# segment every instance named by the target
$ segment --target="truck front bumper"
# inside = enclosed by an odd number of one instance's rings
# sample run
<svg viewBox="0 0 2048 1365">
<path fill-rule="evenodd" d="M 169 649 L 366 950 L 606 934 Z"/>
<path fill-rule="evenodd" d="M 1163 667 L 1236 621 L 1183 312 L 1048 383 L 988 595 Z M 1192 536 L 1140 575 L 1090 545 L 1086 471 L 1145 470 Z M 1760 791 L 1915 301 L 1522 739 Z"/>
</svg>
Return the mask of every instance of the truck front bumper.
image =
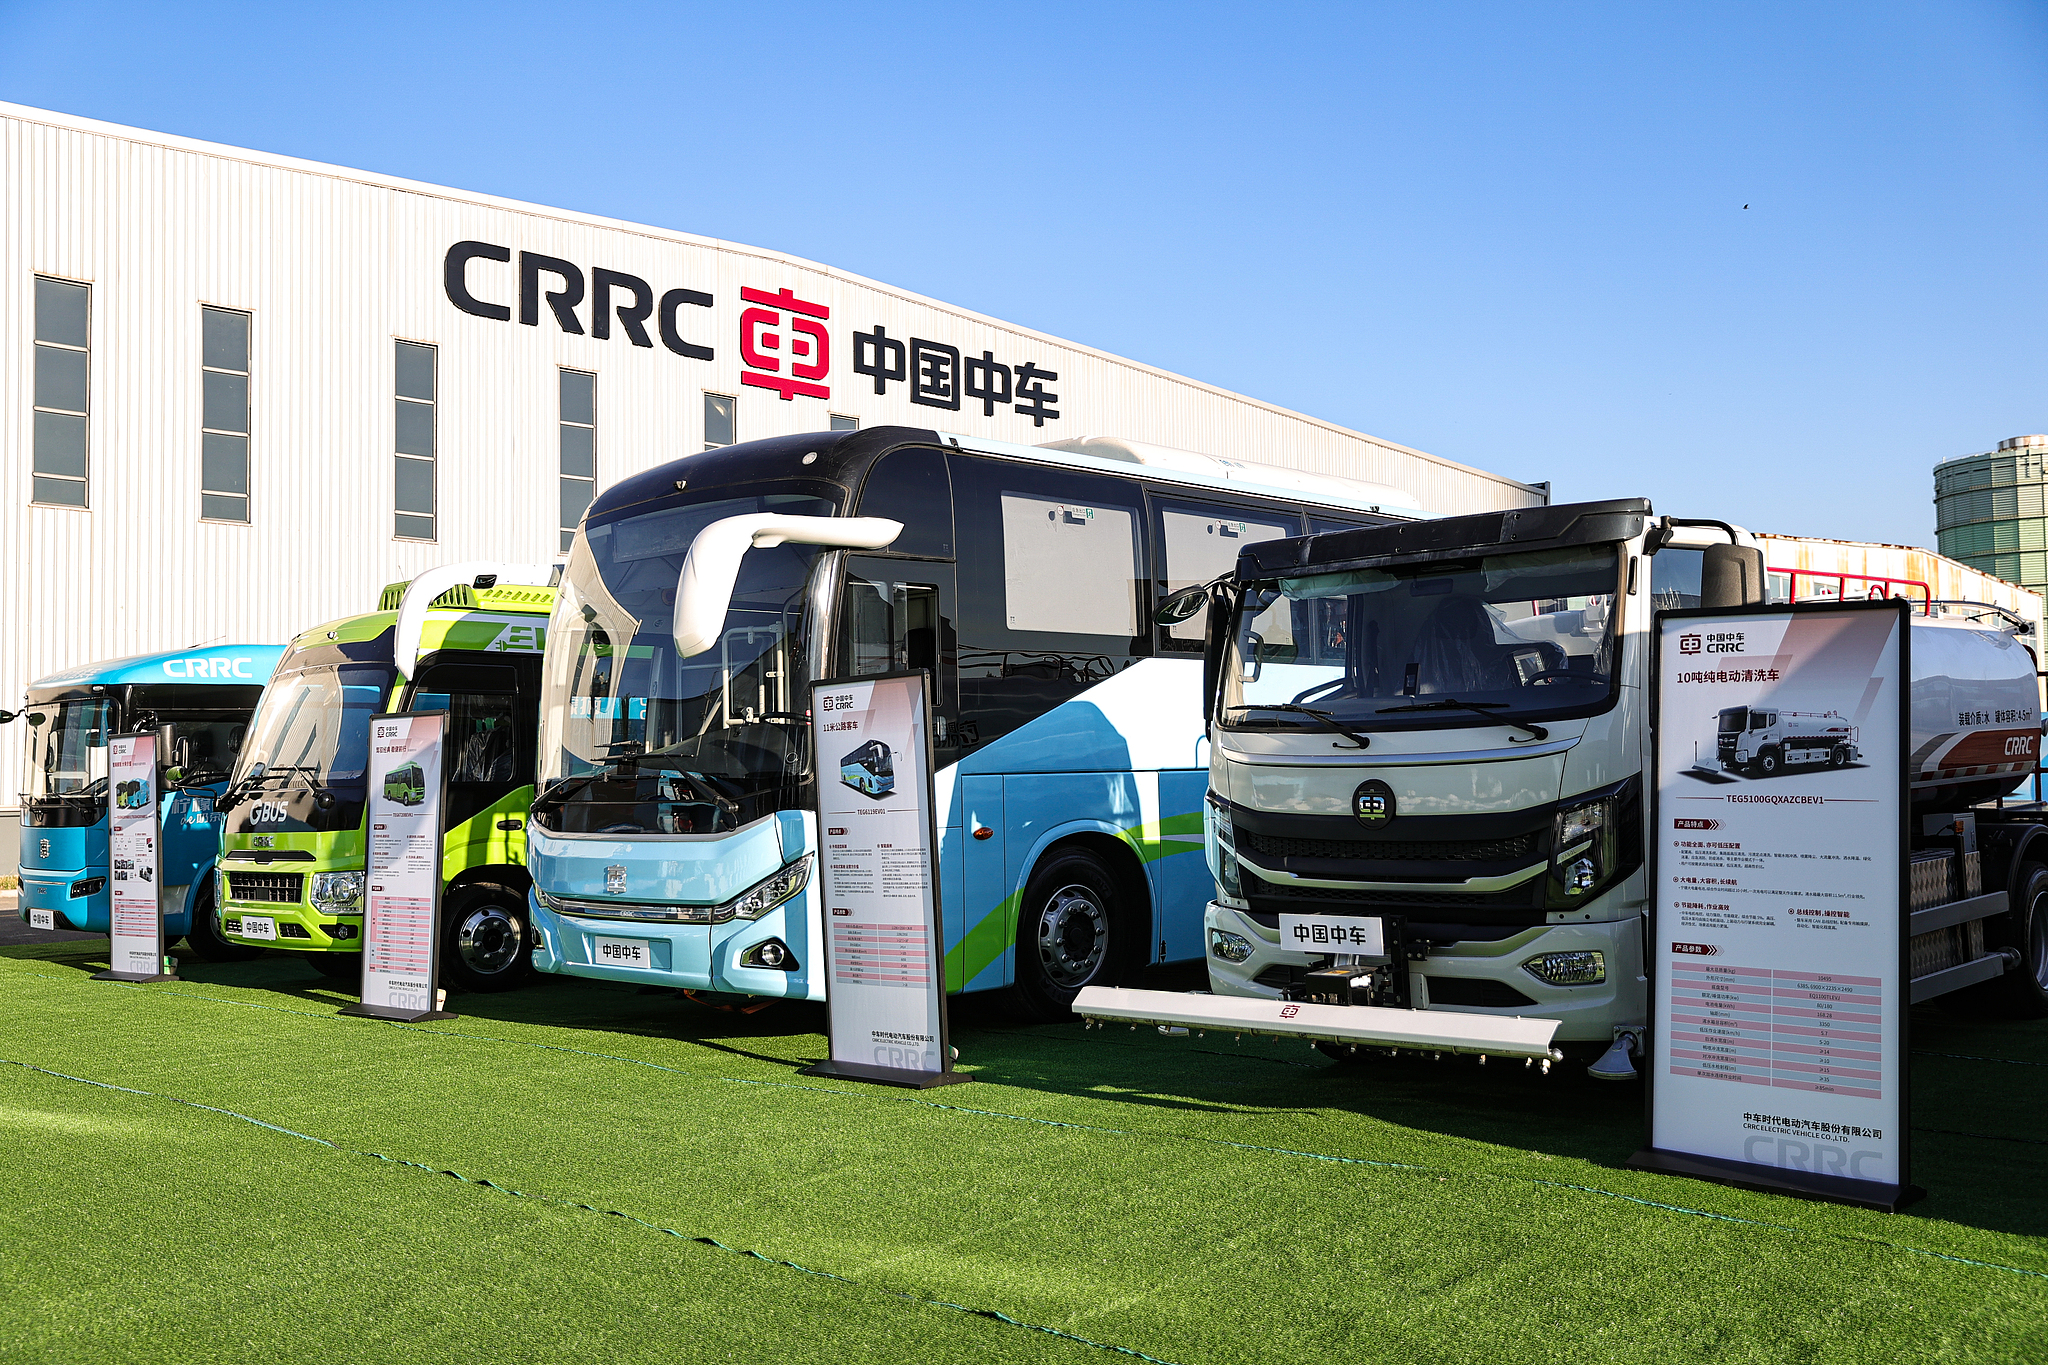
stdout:
<svg viewBox="0 0 2048 1365">
<path fill-rule="evenodd" d="M 1467 941 L 1431 949 L 1426 960 L 1409 962 L 1410 999 L 1417 1008 L 1468 1014 L 1559 1021 L 1553 1041 L 1609 1044 L 1617 1028 L 1642 1028 L 1647 1020 L 1648 998 L 1639 918 L 1613 921 L 1534 926 L 1504 939 Z M 1282 946 L 1278 929 L 1265 927 L 1247 913 L 1212 900 L 1206 908 L 1204 937 L 1212 991 L 1219 995 L 1281 1000 L 1287 969 L 1312 966 L 1326 958 Z M 1543 954 L 1588 950 L 1602 952 L 1607 978 L 1599 984 L 1557 987 L 1538 978 L 1521 965 Z M 1492 1006 L 1433 1003 L 1430 986 L 1437 981 L 1461 983 L 1439 988 L 1443 994 L 1510 999 L 1509 990 L 1528 1002 Z M 1244 962 L 1231 963 L 1215 953 L 1217 930 L 1251 943 L 1252 952 Z"/>
</svg>

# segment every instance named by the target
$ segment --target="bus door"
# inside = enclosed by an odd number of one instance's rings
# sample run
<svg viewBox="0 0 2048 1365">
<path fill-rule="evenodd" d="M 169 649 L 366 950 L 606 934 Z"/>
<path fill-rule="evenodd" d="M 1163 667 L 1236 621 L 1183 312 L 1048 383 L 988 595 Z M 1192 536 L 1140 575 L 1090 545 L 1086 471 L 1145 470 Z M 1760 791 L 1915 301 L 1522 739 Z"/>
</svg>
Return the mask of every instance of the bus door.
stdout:
<svg viewBox="0 0 2048 1365">
<path fill-rule="evenodd" d="M 524 655 L 480 655 L 479 651 L 444 651 L 428 655 L 422 662 L 402 709 L 413 712 L 446 711 L 448 716 L 443 762 L 448 787 L 444 827 L 451 845 L 465 850 L 443 876 L 467 867 L 524 863 L 524 819 L 534 777 L 534 738 L 538 725 L 539 657 Z"/>
</svg>

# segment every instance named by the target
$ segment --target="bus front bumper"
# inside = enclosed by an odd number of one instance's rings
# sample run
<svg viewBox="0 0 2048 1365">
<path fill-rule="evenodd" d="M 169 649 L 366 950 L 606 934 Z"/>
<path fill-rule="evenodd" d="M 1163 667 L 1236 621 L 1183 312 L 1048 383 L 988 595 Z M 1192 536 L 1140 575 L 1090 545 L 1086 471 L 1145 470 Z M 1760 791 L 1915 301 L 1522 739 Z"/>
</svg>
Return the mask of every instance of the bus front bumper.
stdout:
<svg viewBox="0 0 2048 1365">
<path fill-rule="evenodd" d="M 359 952 L 362 945 L 362 916 L 327 916 L 306 904 L 228 901 L 219 910 L 223 937 L 240 945 L 308 952 Z"/>
<path fill-rule="evenodd" d="M 1425 960 L 1409 962 L 1411 998 L 1427 1010 L 1486 1016 L 1558 1021 L 1553 1042 L 1610 1044 L 1617 1029 L 1644 1027 L 1648 1005 L 1639 916 L 1619 920 L 1535 926 L 1498 940 L 1472 940 L 1431 948 Z M 1265 927 L 1247 913 L 1212 900 L 1206 908 L 1204 937 L 1211 988 L 1217 995 L 1281 1001 L 1285 996 L 1281 984 L 1290 969 L 1310 967 L 1328 958 L 1282 947 L 1278 929 Z M 1592 985 L 1553 985 L 1535 976 L 1523 965 L 1551 953 L 1601 952 L 1606 980 Z M 1219 933 L 1251 945 L 1250 956 L 1235 964 L 1217 955 Z M 1437 997 L 1454 993 L 1470 998 L 1520 999 L 1528 1003 L 1488 1006 L 1436 1003 Z"/>
<path fill-rule="evenodd" d="M 20 919 L 35 926 L 34 911 L 50 911 L 52 929 L 106 934 L 110 928 L 109 894 L 106 889 L 104 873 L 84 870 L 22 870 L 19 900 Z M 86 888 L 86 894 L 74 896 L 74 890 Z M 96 889 L 90 886 L 95 880 L 99 883 Z"/>
<path fill-rule="evenodd" d="M 532 962 L 538 971 L 601 980 L 691 990 L 797 999 L 823 999 L 822 964 L 808 961 L 803 918 L 810 894 L 808 890 L 758 919 L 709 924 L 585 917 L 550 908 L 529 891 L 528 912 L 536 933 Z M 771 940 L 782 945 L 788 969 L 748 964 Z"/>
</svg>

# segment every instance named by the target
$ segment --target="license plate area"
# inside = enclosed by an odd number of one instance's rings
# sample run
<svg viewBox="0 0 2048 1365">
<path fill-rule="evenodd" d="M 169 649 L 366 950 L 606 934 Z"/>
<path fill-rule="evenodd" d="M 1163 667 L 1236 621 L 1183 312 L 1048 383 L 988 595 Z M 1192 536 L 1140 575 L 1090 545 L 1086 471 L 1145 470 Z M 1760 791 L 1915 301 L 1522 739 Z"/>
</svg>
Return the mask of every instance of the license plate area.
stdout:
<svg viewBox="0 0 2048 1365">
<path fill-rule="evenodd" d="M 276 941 L 278 937 L 276 922 L 272 917 L 245 915 L 240 916 L 240 937 L 270 941 Z M 230 924 L 230 932 L 236 932 Z"/>
<path fill-rule="evenodd" d="M 31 927 L 41 930 L 56 930 L 54 910 L 32 908 L 29 913 L 29 922 Z"/>
<path fill-rule="evenodd" d="M 1278 919 L 1283 948 L 1319 955 L 1304 969 L 1295 969 L 1283 991 L 1285 999 L 1323 1005 L 1410 1008 L 1411 999 L 1403 917 L 1338 913 L 1325 915 L 1282 913 Z"/>
<path fill-rule="evenodd" d="M 651 940 L 602 936 L 592 936 L 591 957 L 593 965 L 645 968 L 654 966 L 653 946 Z"/>
</svg>

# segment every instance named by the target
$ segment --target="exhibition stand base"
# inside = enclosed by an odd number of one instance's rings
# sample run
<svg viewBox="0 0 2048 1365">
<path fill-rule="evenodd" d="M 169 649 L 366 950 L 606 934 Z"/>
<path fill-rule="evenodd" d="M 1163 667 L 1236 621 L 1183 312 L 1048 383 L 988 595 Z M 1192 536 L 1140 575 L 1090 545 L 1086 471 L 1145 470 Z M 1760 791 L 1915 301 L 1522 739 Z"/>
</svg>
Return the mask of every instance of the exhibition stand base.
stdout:
<svg viewBox="0 0 2048 1365">
<path fill-rule="evenodd" d="M 437 1010 L 411 1011 L 382 1006 L 372 1006 L 358 1003 L 342 1007 L 337 1013 L 341 1015 L 372 1018 L 390 1021 L 410 1023 L 455 1019 L 459 1017 L 456 1012 Z"/>
<path fill-rule="evenodd" d="M 1631 1169 L 1685 1176 L 1757 1191 L 1789 1195 L 1892 1212 L 1923 1198 L 1926 1191 L 1912 1184 L 1897 1185 L 1824 1174 L 1791 1171 L 1744 1162 L 1645 1148 L 1632 1155 L 1624 1165 Z"/>
<path fill-rule="evenodd" d="M 797 1074 L 857 1080 L 916 1089 L 923 1089 L 973 1081 L 972 1075 L 950 1070 L 935 1072 L 826 1060 L 800 1069 Z"/>
<path fill-rule="evenodd" d="M 181 979 L 176 974 L 158 973 L 137 973 L 121 972 L 110 969 L 92 974 L 88 979 L 117 981 L 129 983 L 153 983 L 177 981 Z"/>
</svg>

